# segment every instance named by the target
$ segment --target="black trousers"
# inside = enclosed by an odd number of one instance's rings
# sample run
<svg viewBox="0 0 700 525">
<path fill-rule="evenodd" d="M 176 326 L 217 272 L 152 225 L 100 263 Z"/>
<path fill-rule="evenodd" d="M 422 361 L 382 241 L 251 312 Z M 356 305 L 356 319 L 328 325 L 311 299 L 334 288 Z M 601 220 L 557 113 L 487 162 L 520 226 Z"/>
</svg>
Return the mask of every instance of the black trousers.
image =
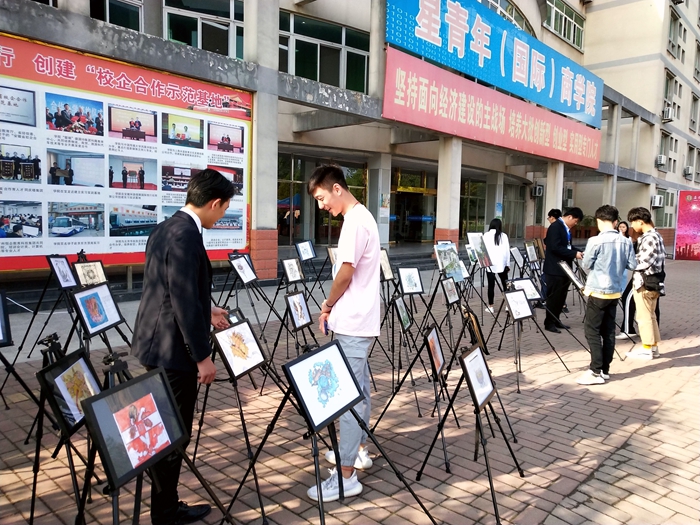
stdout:
<svg viewBox="0 0 700 525">
<path fill-rule="evenodd" d="M 496 282 L 495 278 L 496 274 L 495 274 L 486 270 L 486 274 L 488 283 L 488 303 L 491 307 L 494 303 L 495 287 Z M 506 283 L 508 276 L 508 271 L 504 270 L 503 272 L 497 274 L 500 278 L 502 285 L 502 290 L 505 291 L 506 287 Z"/>
<path fill-rule="evenodd" d="M 558 275 L 546 274 L 547 291 L 546 302 L 547 312 L 544 324 L 547 327 L 557 326 L 560 322 L 559 318 L 566 300 L 567 295 L 570 282 L 568 277 Z"/>
<path fill-rule="evenodd" d="M 179 454 L 173 453 L 157 463 L 151 468 L 151 472 L 156 477 L 161 490 L 157 492 L 155 486 L 152 487 L 151 502 L 151 521 L 153 525 L 169 524 L 174 522 L 179 502 L 178 487 L 182 458 Z M 167 376 L 185 425 L 185 433 L 190 437 L 192 431 L 194 412 L 197 396 L 197 372 L 185 372 L 177 370 L 166 370 Z M 189 438 L 183 447 L 185 451 L 189 442 Z"/>
<path fill-rule="evenodd" d="M 590 369 L 597 374 L 602 372 L 608 373 L 615 349 L 615 318 L 617 306 L 617 299 L 604 299 L 588 296 L 584 324 L 584 332 L 591 351 L 591 360 Z"/>
</svg>

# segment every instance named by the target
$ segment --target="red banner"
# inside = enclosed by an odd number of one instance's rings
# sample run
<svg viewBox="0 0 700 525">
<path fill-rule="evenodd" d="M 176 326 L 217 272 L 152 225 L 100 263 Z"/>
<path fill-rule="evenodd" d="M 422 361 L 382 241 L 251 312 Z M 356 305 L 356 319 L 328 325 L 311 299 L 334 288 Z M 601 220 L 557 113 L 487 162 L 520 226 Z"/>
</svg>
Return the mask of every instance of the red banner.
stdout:
<svg viewBox="0 0 700 525">
<path fill-rule="evenodd" d="M 464 138 L 556 160 L 593 168 L 597 168 L 599 164 L 601 132 L 546 110 L 480 85 L 392 48 L 388 48 L 384 97 L 383 117 Z"/>
<path fill-rule="evenodd" d="M 680 260 L 700 260 L 700 191 L 680 191 L 678 199 L 678 216 L 676 229 L 675 250 L 675 259 Z"/>
</svg>

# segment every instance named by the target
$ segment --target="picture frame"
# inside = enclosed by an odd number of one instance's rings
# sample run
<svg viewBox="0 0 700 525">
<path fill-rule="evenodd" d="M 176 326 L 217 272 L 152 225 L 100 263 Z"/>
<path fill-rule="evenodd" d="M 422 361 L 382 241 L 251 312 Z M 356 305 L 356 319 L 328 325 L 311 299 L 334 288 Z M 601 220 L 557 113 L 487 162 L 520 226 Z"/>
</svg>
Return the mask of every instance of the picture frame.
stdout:
<svg viewBox="0 0 700 525">
<path fill-rule="evenodd" d="M 489 402 L 496 393 L 496 389 L 482 349 L 477 343 L 468 350 L 459 356 L 459 361 L 468 385 L 474 406 L 479 412 Z"/>
<path fill-rule="evenodd" d="M 220 354 L 230 377 L 236 380 L 266 363 L 267 359 L 261 345 L 248 320 L 244 319 L 222 330 L 215 331 L 212 335 L 216 348 Z"/>
<path fill-rule="evenodd" d="M 464 261 L 460 260 L 459 262 L 460 270 L 462 274 L 463 280 L 467 280 L 469 277 L 469 272 L 466 265 L 465 265 Z"/>
<path fill-rule="evenodd" d="M 467 233 L 469 243 L 475 251 L 478 262 L 481 268 L 488 268 L 493 264 L 489 255 L 483 239 L 483 234 L 478 232 Z"/>
<path fill-rule="evenodd" d="M 438 328 L 434 325 L 426 332 L 425 339 L 425 345 L 428 349 L 432 366 L 436 378 L 440 376 L 445 366 L 445 358 L 441 346 L 437 329 Z"/>
<path fill-rule="evenodd" d="M 246 317 L 240 309 L 240 308 L 236 307 L 227 311 L 227 317 L 230 324 L 235 324 L 246 319 Z"/>
<path fill-rule="evenodd" d="M 314 432 L 318 432 L 365 398 L 364 397 L 339 342 L 335 340 L 282 365 L 283 370 L 291 388 L 301 407 L 308 424 Z"/>
<path fill-rule="evenodd" d="M 233 257 L 229 256 L 229 261 L 231 266 L 236 273 L 238 277 L 242 282 L 245 285 L 257 280 L 258 278 L 249 261 L 244 255 L 238 255 Z"/>
<path fill-rule="evenodd" d="M 80 349 L 61 358 L 37 372 L 37 378 L 44 392 L 63 435 L 68 437 L 74 434 L 84 423 L 84 414 L 81 401 L 98 394 L 102 391 L 95 371 L 85 350 Z"/>
<path fill-rule="evenodd" d="M 46 257 L 50 267 L 57 279 L 61 289 L 65 290 L 77 287 L 78 285 L 76 278 L 72 271 L 69 263 L 67 257 L 59 255 L 48 255 Z"/>
<path fill-rule="evenodd" d="M 455 282 L 452 277 L 448 277 L 441 280 L 441 285 L 448 305 L 452 305 L 459 302 L 460 298 L 458 291 L 457 291 Z"/>
<path fill-rule="evenodd" d="M 462 305 L 461 307 L 463 316 L 467 322 L 470 331 L 473 335 L 476 342 L 488 356 L 489 352 L 485 342 L 484 335 L 478 317 L 475 312 Z"/>
<path fill-rule="evenodd" d="M 543 239 L 538 237 L 534 239 L 535 243 L 538 253 L 540 259 L 544 261 L 545 255 L 545 247 Z"/>
<path fill-rule="evenodd" d="M 338 252 L 338 248 L 336 247 L 328 247 L 327 250 L 328 257 L 332 267 L 335 266 L 336 261 Z"/>
<path fill-rule="evenodd" d="M 122 323 L 124 320 L 115 302 L 107 283 L 103 283 L 98 285 L 89 286 L 71 292 L 79 319 L 85 331 L 92 337 Z"/>
<path fill-rule="evenodd" d="M 398 268 L 399 272 L 399 278 L 403 294 L 404 295 L 423 294 L 423 286 L 420 274 L 418 268 Z"/>
<path fill-rule="evenodd" d="M 539 260 L 536 249 L 534 241 L 525 241 L 524 244 L 525 249 L 527 258 L 529 263 L 537 263 Z"/>
<path fill-rule="evenodd" d="M 472 246 L 470 244 L 466 244 L 465 247 L 466 252 L 470 263 L 470 265 L 475 265 L 479 266 L 478 259 L 476 252 Z"/>
<path fill-rule="evenodd" d="M 454 282 L 462 282 L 464 278 L 463 278 L 461 269 L 459 266 L 459 257 L 456 245 L 453 242 L 448 241 L 444 242 L 440 242 L 434 245 L 434 252 L 439 270 L 447 277 L 453 278 Z"/>
<path fill-rule="evenodd" d="M 301 263 L 298 258 L 293 258 L 291 259 L 285 259 L 281 261 L 287 283 L 289 284 L 303 281 L 305 278 Z"/>
<path fill-rule="evenodd" d="M 559 261 L 558 264 L 566 274 L 569 279 L 572 283 L 578 290 L 583 291 L 585 287 L 585 284 L 581 282 L 577 275 L 573 271 L 571 267 L 564 261 Z"/>
<path fill-rule="evenodd" d="M 524 268 L 524 260 L 523 256 L 518 247 L 511 247 L 510 250 L 512 256 L 515 262 L 520 268 Z"/>
<path fill-rule="evenodd" d="M 519 289 L 509 291 L 505 292 L 505 296 L 510 315 L 512 316 L 514 321 L 521 321 L 533 317 L 533 312 L 524 290 Z"/>
<path fill-rule="evenodd" d="M 111 489 L 119 488 L 173 452 L 178 451 L 190 436 L 185 433 L 184 424 L 163 368 L 157 368 L 82 401 L 83 410 L 87 427 L 97 447 Z"/>
<path fill-rule="evenodd" d="M 513 288 L 521 290 L 525 292 L 528 301 L 540 301 L 543 299 L 539 291 L 535 285 L 531 278 L 521 278 L 517 279 L 513 279 L 511 282 Z"/>
<path fill-rule="evenodd" d="M 311 240 L 306 240 L 295 244 L 296 248 L 300 261 L 303 262 L 316 258 L 316 254 L 314 246 Z"/>
<path fill-rule="evenodd" d="M 5 290 L 0 290 L 0 348 L 10 346 L 14 344 L 12 339 L 8 308 L 7 305 L 7 299 Z"/>
<path fill-rule="evenodd" d="M 307 302 L 303 291 L 297 291 L 285 295 L 285 300 L 293 326 L 293 330 L 296 331 L 300 330 L 312 324 L 312 320 Z"/>
<path fill-rule="evenodd" d="M 385 248 L 381 248 L 380 253 L 380 259 L 381 281 L 394 281 L 394 273 L 392 269 L 390 261 L 387 250 Z"/>
<path fill-rule="evenodd" d="M 394 307 L 400 321 L 401 328 L 404 333 L 409 330 L 413 323 L 413 318 L 409 312 L 404 301 L 403 296 L 396 296 L 393 301 L 394 303 Z"/>
<path fill-rule="evenodd" d="M 99 261 L 79 262 L 73 262 L 73 269 L 81 286 L 87 286 L 99 284 L 107 282 L 108 280 L 105 274 L 102 262 L 98 260 Z"/>
</svg>

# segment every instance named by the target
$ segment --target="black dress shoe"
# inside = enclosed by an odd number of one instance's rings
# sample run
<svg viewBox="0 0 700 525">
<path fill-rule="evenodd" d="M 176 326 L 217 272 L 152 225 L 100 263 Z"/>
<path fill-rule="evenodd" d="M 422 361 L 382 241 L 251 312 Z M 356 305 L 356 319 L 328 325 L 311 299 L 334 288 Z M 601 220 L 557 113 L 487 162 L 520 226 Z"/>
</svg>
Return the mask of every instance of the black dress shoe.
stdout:
<svg viewBox="0 0 700 525">
<path fill-rule="evenodd" d="M 560 322 L 555 326 L 558 328 L 567 330 L 571 328 L 571 327 Z"/>
<path fill-rule="evenodd" d="M 555 326 L 545 326 L 545 328 L 544 329 L 549 332 L 557 333 L 561 333 L 561 330 Z"/>
<path fill-rule="evenodd" d="M 565 304 L 562 309 L 562 312 L 567 313 L 569 313 L 569 310 L 567 306 Z"/>
<path fill-rule="evenodd" d="M 176 516 L 176 521 L 174 522 L 178 525 L 183 525 L 196 522 L 207 516 L 212 510 L 210 505 L 206 504 L 202 504 L 189 506 L 186 502 L 180 501 Z"/>
</svg>

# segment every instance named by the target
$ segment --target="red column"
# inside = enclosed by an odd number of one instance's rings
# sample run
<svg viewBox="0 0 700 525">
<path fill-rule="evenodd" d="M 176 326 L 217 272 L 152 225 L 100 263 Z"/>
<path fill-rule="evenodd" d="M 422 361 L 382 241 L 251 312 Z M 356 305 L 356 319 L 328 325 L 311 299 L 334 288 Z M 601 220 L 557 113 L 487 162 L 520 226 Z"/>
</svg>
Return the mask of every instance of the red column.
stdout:
<svg viewBox="0 0 700 525">
<path fill-rule="evenodd" d="M 263 279 L 275 279 L 277 276 L 278 260 L 278 233 L 276 229 L 274 230 L 251 230 L 251 256 L 258 278 Z"/>
</svg>

